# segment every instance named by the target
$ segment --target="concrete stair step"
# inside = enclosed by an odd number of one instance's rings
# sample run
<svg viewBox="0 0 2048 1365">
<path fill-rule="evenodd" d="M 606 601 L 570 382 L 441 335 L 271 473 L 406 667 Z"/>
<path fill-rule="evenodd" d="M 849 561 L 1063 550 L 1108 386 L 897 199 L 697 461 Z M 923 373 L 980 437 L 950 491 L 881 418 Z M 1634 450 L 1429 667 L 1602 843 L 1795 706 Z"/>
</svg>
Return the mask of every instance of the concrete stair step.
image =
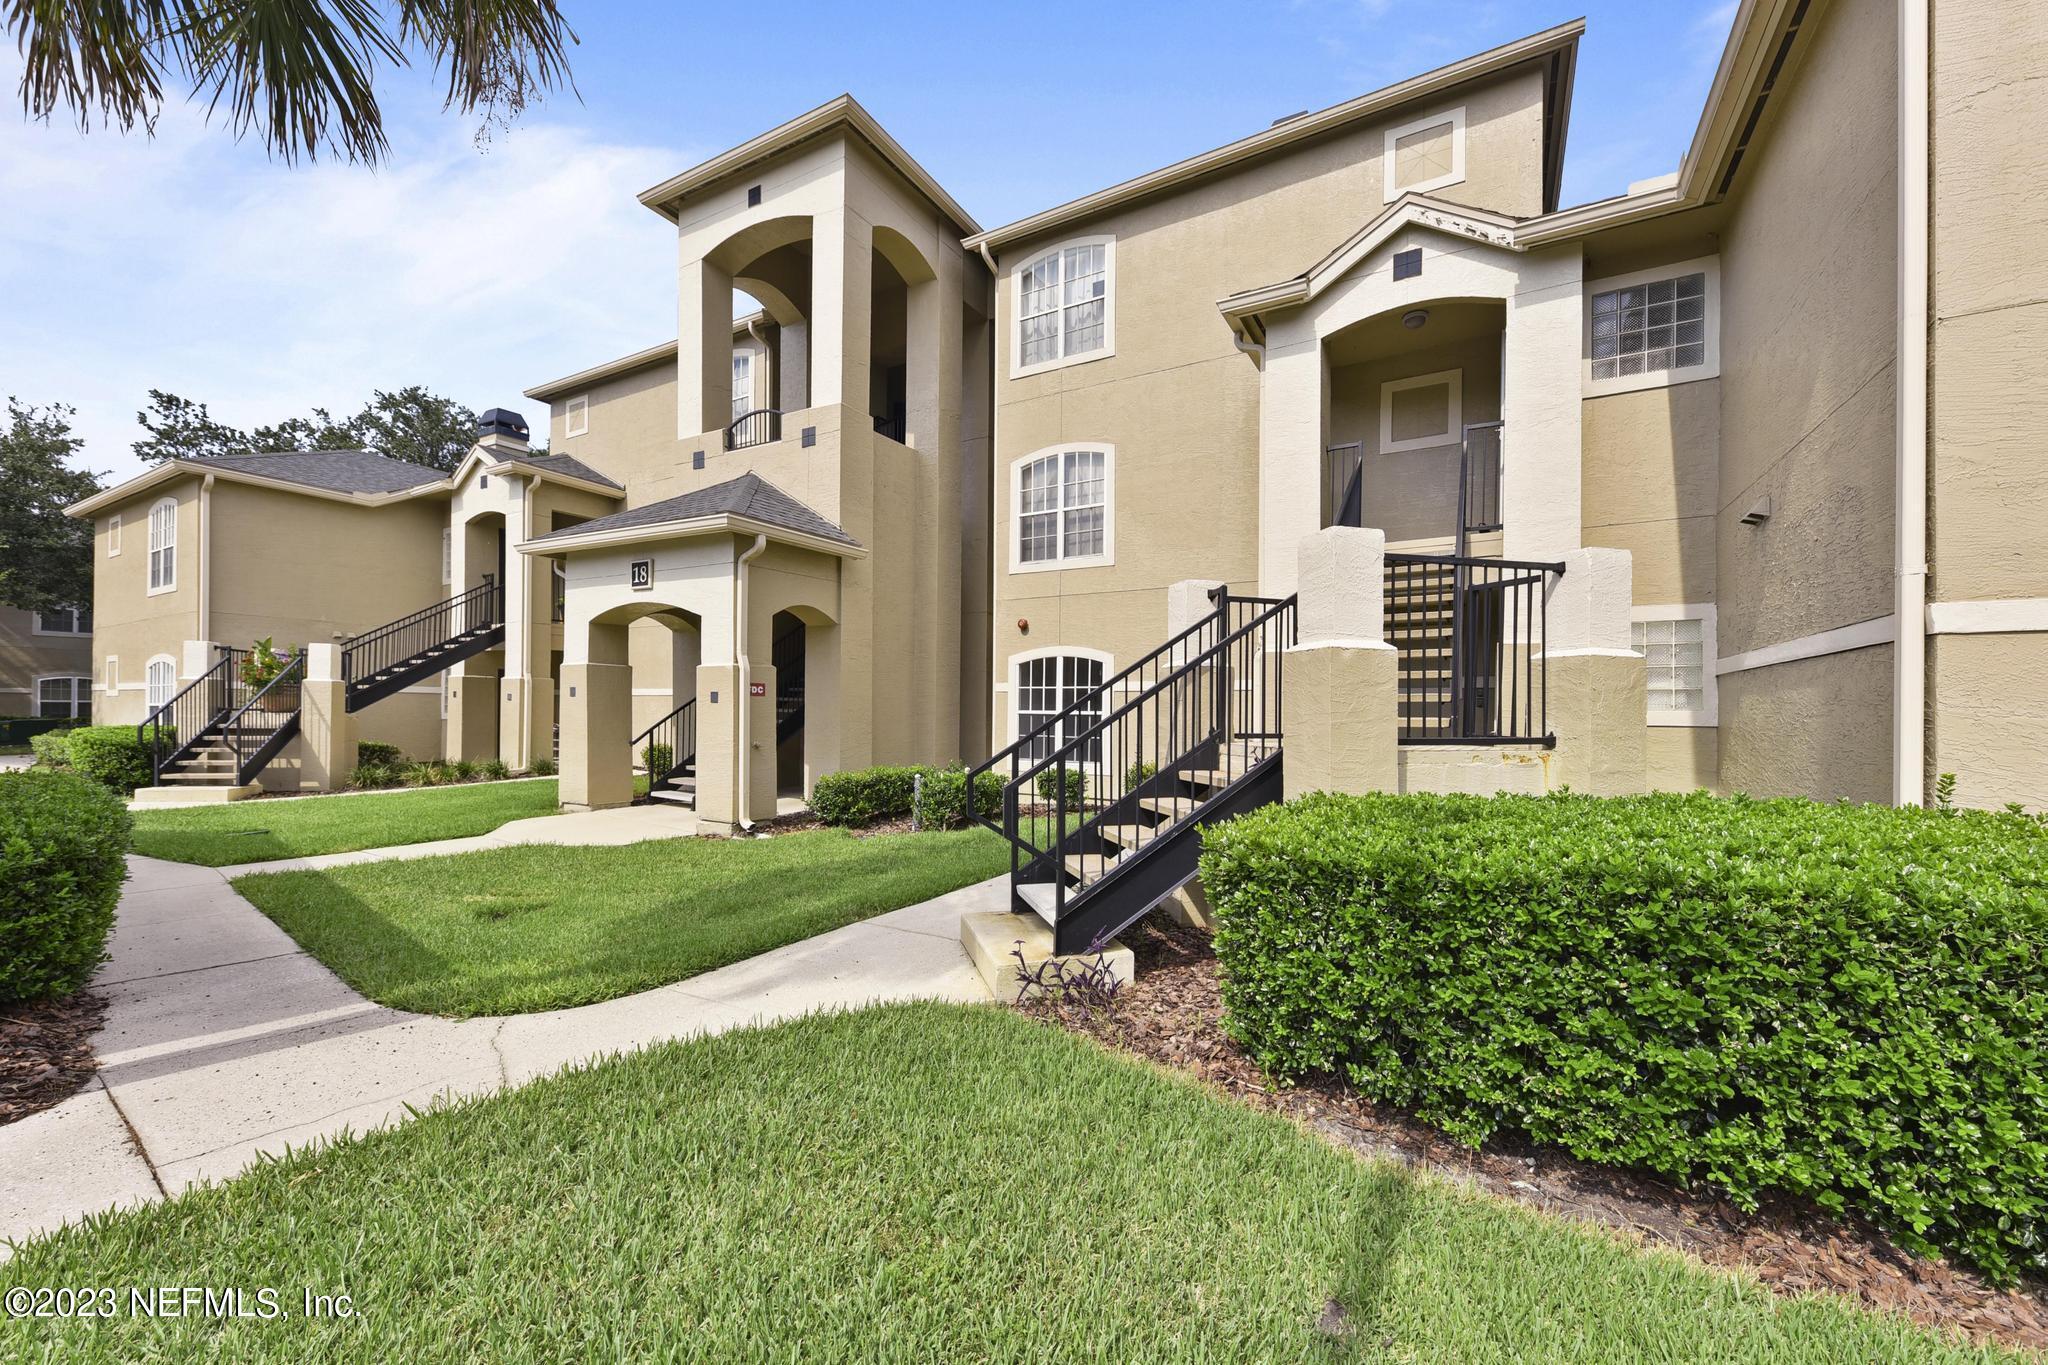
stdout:
<svg viewBox="0 0 2048 1365">
<path fill-rule="evenodd" d="M 1176 820 L 1189 816 L 1205 802 L 1189 797 L 1149 797 L 1140 799 L 1136 804 L 1142 809 Z"/>
<path fill-rule="evenodd" d="M 1017 894 L 1034 913 L 1048 925 L 1054 924 L 1055 908 L 1055 890 L 1051 884 L 1035 883 L 1017 887 Z"/>
<path fill-rule="evenodd" d="M 1128 849 L 1140 847 L 1159 838 L 1169 825 L 1117 824 L 1097 826 L 1095 833 L 1104 841 Z"/>
<path fill-rule="evenodd" d="M 1124 853 L 1111 854 L 1097 853 L 1065 855 L 1062 861 L 1067 874 L 1086 886 L 1099 880 L 1130 854 Z"/>
<path fill-rule="evenodd" d="M 212 772 L 197 772 L 175 771 L 162 774 L 161 781 L 166 783 L 226 785 L 233 785 L 235 775 L 232 771 Z"/>
<path fill-rule="evenodd" d="M 694 810 L 695 804 L 695 790 L 679 790 L 657 789 L 649 793 L 649 799 L 678 804 Z"/>
</svg>

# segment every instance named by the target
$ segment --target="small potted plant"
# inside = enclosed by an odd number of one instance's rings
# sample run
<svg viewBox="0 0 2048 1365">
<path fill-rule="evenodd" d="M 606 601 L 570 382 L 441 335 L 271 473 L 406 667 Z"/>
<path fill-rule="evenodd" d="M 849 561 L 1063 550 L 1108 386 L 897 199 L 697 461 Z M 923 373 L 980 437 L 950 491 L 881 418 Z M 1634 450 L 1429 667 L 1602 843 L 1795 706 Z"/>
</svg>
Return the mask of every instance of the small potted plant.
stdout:
<svg viewBox="0 0 2048 1365">
<path fill-rule="evenodd" d="M 257 639 L 238 665 L 240 679 L 253 693 L 261 690 L 283 673 L 293 662 L 296 656 L 290 651 L 281 653 L 275 648 L 272 637 Z M 289 711 L 296 707 L 298 699 L 279 690 L 264 695 L 259 702 L 260 708 L 269 711 Z"/>
</svg>

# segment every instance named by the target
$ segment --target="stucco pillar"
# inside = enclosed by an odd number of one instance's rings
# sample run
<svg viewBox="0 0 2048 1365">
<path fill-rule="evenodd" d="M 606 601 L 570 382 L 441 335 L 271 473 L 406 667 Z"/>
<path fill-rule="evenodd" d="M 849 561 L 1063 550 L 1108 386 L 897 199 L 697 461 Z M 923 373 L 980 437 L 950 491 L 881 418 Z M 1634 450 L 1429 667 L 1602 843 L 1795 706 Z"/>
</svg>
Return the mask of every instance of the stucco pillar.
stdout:
<svg viewBox="0 0 2048 1365">
<path fill-rule="evenodd" d="M 1553 765 L 1554 782 L 1591 795 L 1620 795 L 1642 792 L 1646 785 L 1646 675 L 1642 658 L 1631 647 L 1632 562 L 1628 551 L 1588 547 L 1564 553 L 1565 571 L 1550 591 L 1548 610 L 1550 633 L 1543 646 L 1548 688 L 1548 713 L 1557 744 Z"/>
<path fill-rule="evenodd" d="M 1295 591 L 1300 539 L 1320 529 L 1326 366 L 1320 340 L 1312 335 L 1284 345 L 1274 345 L 1266 355 L 1260 383 L 1259 521 L 1260 533 L 1259 595 L 1281 598 Z"/>
<path fill-rule="evenodd" d="M 346 685 L 341 676 L 338 644 L 307 644 L 307 674 L 302 684 L 299 746 L 301 787 L 332 791 L 346 785 L 356 766 L 356 740 L 353 716 L 346 710 Z"/>
<path fill-rule="evenodd" d="M 499 712 L 497 651 L 491 651 L 456 664 L 445 681 L 448 693 L 446 727 L 447 758 L 453 761 L 480 761 L 497 757 Z"/>
<path fill-rule="evenodd" d="M 872 249 L 872 227 L 843 206 L 813 215 L 811 358 L 809 382 L 811 406 L 843 404 L 859 415 L 869 412 Z"/>
<path fill-rule="evenodd" d="M 1581 545 L 1582 259 L 1578 246 L 1528 256 L 1521 278 L 1522 289 L 1506 298 L 1502 375 L 1503 465 L 1500 494 L 1505 558 L 1552 561 Z"/>
<path fill-rule="evenodd" d="M 739 725 L 738 668 L 730 663 L 700 665 L 696 671 L 696 809 L 701 833 L 731 835 L 743 817 L 735 793 Z"/>
<path fill-rule="evenodd" d="M 1313 791 L 1357 793 L 1399 790 L 1398 653 L 1385 641 L 1383 586 L 1385 533 L 1374 529 L 1330 527 L 1303 537 L 1297 548 L 1298 642 L 1287 650 L 1284 663 L 1285 793 L 1289 799 Z"/>
<path fill-rule="evenodd" d="M 730 422 L 733 304 L 731 274 L 707 260 L 682 261 L 679 271 L 677 375 L 678 439 L 686 440 L 726 426 Z"/>
<path fill-rule="evenodd" d="M 961 261 L 950 250 L 935 265 L 936 277 L 908 289 L 906 333 L 906 442 L 913 448 L 917 485 L 916 519 L 911 544 L 918 559 L 912 688 L 921 702 L 910 712 L 913 751 L 934 762 L 958 754 L 962 690 L 960 674 L 962 550 L 961 518 Z M 886 453 L 885 443 L 877 442 L 878 459 Z"/>
<path fill-rule="evenodd" d="M 601 809 L 629 805 L 634 797 L 631 755 L 631 670 L 628 664 L 587 662 L 563 665 L 562 694 L 560 805 L 567 810 Z"/>
<path fill-rule="evenodd" d="M 747 704 L 748 791 L 746 808 L 741 812 L 741 819 L 759 821 L 773 818 L 777 809 L 776 672 L 772 664 L 750 659 Z"/>
<path fill-rule="evenodd" d="M 219 661 L 221 647 L 217 642 L 201 640 L 185 640 L 182 645 L 179 672 L 181 684 L 196 680 Z"/>
</svg>

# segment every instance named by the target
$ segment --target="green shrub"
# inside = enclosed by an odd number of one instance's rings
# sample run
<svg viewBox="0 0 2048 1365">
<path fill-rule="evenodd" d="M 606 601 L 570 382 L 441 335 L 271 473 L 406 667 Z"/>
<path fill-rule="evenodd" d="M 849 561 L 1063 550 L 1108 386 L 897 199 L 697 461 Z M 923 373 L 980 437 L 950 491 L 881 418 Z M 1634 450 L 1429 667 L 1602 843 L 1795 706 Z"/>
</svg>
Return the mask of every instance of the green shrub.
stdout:
<svg viewBox="0 0 2048 1365">
<path fill-rule="evenodd" d="M 438 761 L 419 761 L 404 766 L 400 771 L 402 784 L 409 787 L 429 787 L 445 785 L 454 780 L 454 771 L 448 764 Z"/>
<path fill-rule="evenodd" d="M 404 785 L 405 769 L 395 763 L 375 762 L 358 764 L 350 779 L 351 786 L 363 790 L 383 789 Z"/>
<path fill-rule="evenodd" d="M 373 741 L 358 741 L 357 746 L 357 767 L 370 766 L 399 767 L 407 760 L 398 745 Z"/>
<path fill-rule="evenodd" d="M 61 771 L 69 768 L 69 748 L 71 729 L 64 729 L 35 734 L 29 741 L 35 765 L 45 769 Z"/>
<path fill-rule="evenodd" d="M 462 759 L 450 761 L 445 760 L 439 765 L 447 776 L 449 782 L 468 782 L 476 780 L 482 774 L 482 765 L 477 761 Z"/>
<path fill-rule="evenodd" d="M 1124 776 L 1124 790 L 1128 792 L 1133 791 L 1157 774 L 1157 766 L 1148 762 L 1140 761 L 1132 764 L 1127 770 Z"/>
<path fill-rule="evenodd" d="M 131 819 L 121 800 L 100 784 L 72 774 L 31 772 L 0 780 L 0 923 L 0 1004 L 68 993 L 83 986 L 106 956 L 105 946 L 114 918 L 130 842 Z"/>
<path fill-rule="evenodd" d="M 1034 782 L 1034 788 L 1041 802 L 1052 805 L 1056 800 L 1062 775 L 1064 779 L 1066 808 L 1071 811 L 1081 807 L 1086 791 L 1086 774 L 1081 768 L 1055 766 L 1039 771 Z"/>
<path fill-rule="evenodd" d="M 137 727 L 125 725 L 96 725 L 77 728 L 69 732 L 68 758 L 71 769 L 125 795 L 152 783 L 154 776 L 151 752 L 138 735 Z M 171 742 L 172 736 L 166 731 L 165 742 Z"/>
<path fill-rule="evenodd" d="M 532 762 L 530 771 L 536 776 L 545 777 L 557 775 L 558 767 L 556 760 L 551 757 L 537 758 Z"/>
<path fill-rule="evenodd" d="M 964 764 L 956 763 L 943 768 L 921 769 L 922 783 L 917 787 L 912 815 L 920 829 L 941 829 L 967 824 L 970 816 L 966 805 L 967 770 Z M 994 819 L 1000 810 L 1002 781 L 993 771 L 980 774 L 974 784 L 977 811 L 983 818 Z"/>
<path fill-rule="evenodd" d="M 860 826 L 880 820 L 905 817 L 911 813 L 914 782 L 921 769 L 913 766 L 879 766 L 828 774 L 816 780 L 811 801 L 812 810 L 826 823 L 843 826 Z"/>
<path fill-rule="evenodd" d="M 641 755 L 642 764 L 649 774 L 659 774 L 667 772 L 672 765 L 673 750 L 670 745 L 663 743 L 651 743 L 642 749 Z"/>
<path fill-rule="evenodd" d="M 494 758 L 481 761 L 475 765 L 477 775 L 485 779 L 495 781 L 504 780 L 512 774 L 509 766 L 499 759 Z"/>
<path fill-rule="evenodd" d="M 1206 836 L 1200 875 L 1215 910 L 1228 1028 L 1261 1065 L 1282 1078 L 1334 1071 L 1372 1098 L 1409 1109 L 1468 1142 L 1514 1131 L 1585 1157 L 1721 1190 L 1745 1208 L 1777 1190 L 1871 1218 L 1916 1252 L 1955 1252 L 2001 1280 L 2048 1266 L 2048 836 L 2032 816 L 1691 797 L 1310 797 L 1226 823 Z"/>
</svg>

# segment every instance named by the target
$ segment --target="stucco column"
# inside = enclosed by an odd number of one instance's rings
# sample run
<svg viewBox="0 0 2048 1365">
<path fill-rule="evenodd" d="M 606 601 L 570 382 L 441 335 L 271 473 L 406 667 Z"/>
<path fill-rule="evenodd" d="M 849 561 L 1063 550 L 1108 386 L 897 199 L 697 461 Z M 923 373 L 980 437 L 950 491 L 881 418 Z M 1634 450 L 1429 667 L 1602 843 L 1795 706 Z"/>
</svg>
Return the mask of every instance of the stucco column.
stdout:
<svg viewBox="0 0 2048 1365">
<path fill-rule="evenodd" d="M 346 709 L 346 685 L 341 676 L 339 645 L 311 643 L 306 646 L 307 668 L 302 686 L 299 745 L 301 787 L 322 790 L 334 790 L 346 785 L 356 766 L 356 739 L 353 717 Z"/>
<path fill-rule="evenodd" d="M 872 249 L 872 227 L 845 206 L 813 214 L 811 361 L 809 379 L 811 406 L 843 404 L 859 415 L 869 412 Z"/>
<path fill-rule="evenodd" d="M 500 715 L 497 651 L 489 651 L 455 665 L 446 680 L 448 695 L 446 728 L 447 758 L 453 761 L 480 761 L 498 756 L 498 726 Z"/>
<path fill-rule="evenodd" d="M 1376 529 L 1330 527 L 1302 538 L 1297 548 L 1298 642 L 1287 650 L 1283 666 L 1285 731 L 1284 788 L 1288 799 L 1313 791 L 1357 793 L 1399 790 L 1398 653 L 1385 641 L 1383 584 L 1385 535 Z"/>
<path fill-rule="evenodd" d="M 739 717 L 738 668 L 732 663 L 701 664 L 696 671 L 696 809 L 701 833 L 730 835 L 736 830 L 743 816 L 736 795 Z"/>
<path fill-rule="evenodd" d="M 631 669 L 625 663 L 585 663 L 564 664 L 561 735 L 560 804 L 566 810 L 601 809 L 629 805 L 633 798 L 633 776 L 630 749 L 631 727 Z"/>
<path fill-rule="evenodd" d="M 777 808 L 777 789 L 778 747 L 776 737 L 776 669 L 770 664 L 750 659 L 748 693 L 744 703 L 748 706 L 748 783 L 747 804 L 740 817 L 747 820 L 758 821 L 774 818 Z"/>
<path fill-rule="evenodd" d="M 677 398 L 678 439 L 686 440 L 726 426 L 730 422 L 733 306 L 731 274 L 706 259 L 682 261 L 679 271 L 678 311 Z"/>
<path fill-rule="evenodd" d="M 1259 596 L 1283 597 L 1295 591 L 1301 538 L 1321 529 L 1324 394 L 1327 387 L 1327 373 L 1320 339 L 1310 335 L 1268 349 L 1260 382 L 1259 523 L 1260 531 Z"/>
<path fill-rule="evenodd" d="M 916 524 L 911 543 L 919 560 L 912 686 L 922 703 L 911 712 L 913 749 L 921 757 L 936 761 L 954 756 L 958 749 L 962 692 L 960 676 L 962 569 L 961 503 L 961 261 L 950 251 L 936 263 L 937 277 L 910 287 L 907 300 L 906 441 L 914 449 L 917 480 Z M 877 442 L 878 459 L 886 448 Z"/>
<path fill-rule="evenodd" d="M 1500 493 L 1505 559 L 1554 560 L 1581 545 L 1582 259 L 1578 246 L 1529 255 L 1521 277 L 1522 290 L 1507 297 L 1502 370 L 1503 466 Z"/>
<path fill-rule="evenodd" d="M 1646 672 L 1631 643 L 1632 561 L 1627 550 L 1588 547 L 1563 554 L 1566 570 L 1549 592 L 1549 637 L 1543 645 L 1548 687 L 1548 713 L 1557 744 L 1553 765 L 1554 782 L 1591 795 L 1618 795 L 1642 792 L 1646 784 Z"/>
</svg>

